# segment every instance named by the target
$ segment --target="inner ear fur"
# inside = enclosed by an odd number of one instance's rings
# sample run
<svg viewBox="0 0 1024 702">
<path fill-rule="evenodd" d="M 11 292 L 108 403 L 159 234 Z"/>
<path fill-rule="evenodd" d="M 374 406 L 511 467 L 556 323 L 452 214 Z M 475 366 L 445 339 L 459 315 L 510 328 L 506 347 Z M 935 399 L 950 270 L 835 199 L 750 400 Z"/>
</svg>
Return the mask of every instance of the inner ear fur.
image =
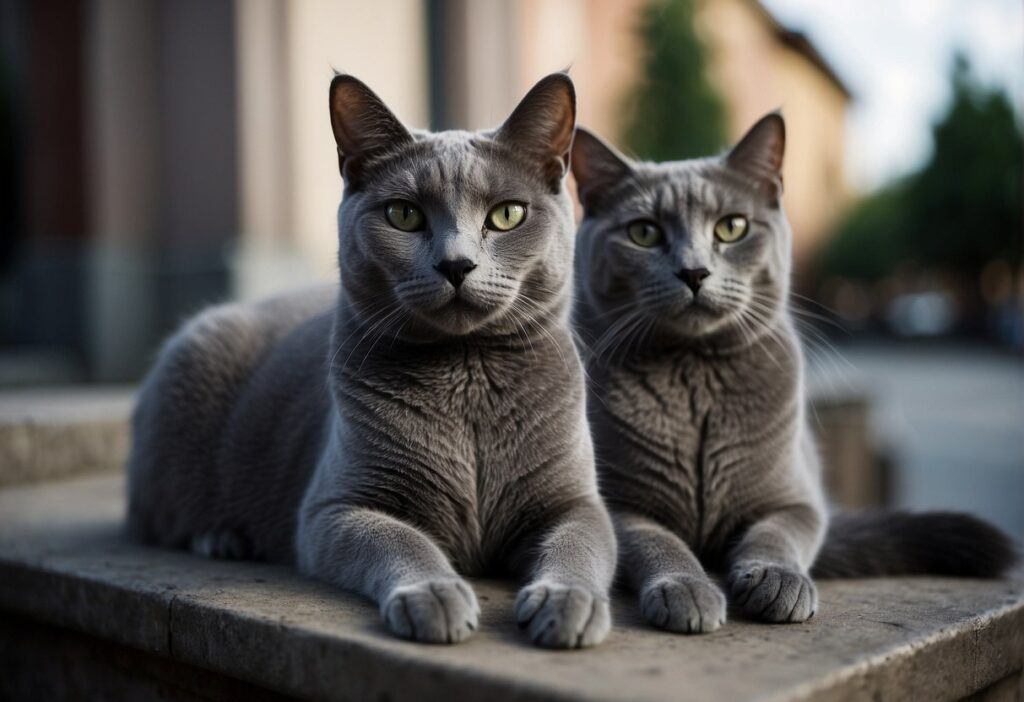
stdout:
<svg viewBox="0 0 1024 702">
<path fill-rule="evenodd" d="M 331 124 L 337 146 L 340 172 L 347 183 L 357 183 L 362 175 L 362 166 L 368 158 L 384 153 L 413 139 L 408 131 L 375 93 L 361 81 L 351 75 L 340 74 L 335 76 L 330 85 L 329 100 Z"/>
<path fill-rule="evenodd" d="M 726 156 L 725 161 L 728 166 L 752 181 L 765 195 L 775 199 L 781 197 L 783 184 L 782 171 L 786 137 L 784 120 L 780 112 L 776 111 L 766 115 L 756 122 Z"/>
<path fill-rule="evenodd" d="M 566 73 L 559 72 L 547 76 L 534 85 L 495 134 L 495 139 L 536 164 L 545 180 L 554 192 L 558 191 L 568 170 L 576 119 L 576 98 L 573 82 Z"/>
<path fill-rule="evenodd" d="M 572 171 L 577 184 L 578 197 L 585 210 L 600 208 L 607 194 L 625 178 L 632 174 L 633 170 L 628 159 L 594 133 L 582 127 L 577 127 L 572 153 Z"/>
</svg>

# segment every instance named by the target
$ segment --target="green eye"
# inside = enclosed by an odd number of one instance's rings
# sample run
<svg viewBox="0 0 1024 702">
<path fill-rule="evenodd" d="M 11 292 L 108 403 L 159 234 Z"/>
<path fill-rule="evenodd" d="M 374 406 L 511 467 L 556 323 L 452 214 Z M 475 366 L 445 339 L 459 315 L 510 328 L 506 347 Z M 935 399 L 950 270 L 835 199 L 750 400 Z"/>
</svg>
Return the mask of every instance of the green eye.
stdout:
<svg viewBox="0 0 1024 702">
<path fill-rule="evenodd" d="M 517 227 L 525 220 L 526 214 L 526 206 L 520 203 L 510 201 L 501 203 L 493 208 L 488 214 L 486 220 L 486 226 L 490 229 L 498 231 L 508 231 Z"/>
<path fill-rule="evenodd" d="M 663 231 L 655 224 L 648 221 L 637 221 L 630 224 L 627 229 L 628 236 L 633 242 L 639 246 L 647 248 L 657 246 L 663 241 Z"/>
<path fill-rule="evenodd" d="M 385 214 L 389 223 L 396 228 L 403 231 L 410 232 L 423 229 L 425 222 L 425 218 L 421 210 L 411 203 L 404 201 L 394 201 L 387 203 L 385 210 Z"/>
<path fill-rule="evenodd" d="M 740 215 L 729 215 L 719 220 L 716 224 L 714 230 L 715 237 L 720 241 L 724 243 L 732 243 L 740 240 L 747 234 L 749 227 L 747 219 Z"/>
</svg>

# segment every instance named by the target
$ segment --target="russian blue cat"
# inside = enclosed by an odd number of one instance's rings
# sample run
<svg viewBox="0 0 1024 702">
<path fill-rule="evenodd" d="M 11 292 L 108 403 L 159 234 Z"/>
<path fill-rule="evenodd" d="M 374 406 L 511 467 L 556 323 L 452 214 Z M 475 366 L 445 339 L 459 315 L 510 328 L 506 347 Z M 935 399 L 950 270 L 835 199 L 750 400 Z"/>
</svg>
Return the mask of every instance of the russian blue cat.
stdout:
<svg viewBox="0 0 1024 702">
<path fill-rule="evenodd" d="M 619 540 L 621 573 L 639 594 L 642 613 L 655 626 L 678 632 L 709 632 L 725 623 L 727 597 L 705 569 L 724 570 L 729 595 L 746 616 L 769 622 L 801 622 L 812 616 L 818 605 L 811 569 L 822 575 L 933 573 L 996 576 L 1015 560 L 1011 541 L 993 527 L 970 516 L 950 513 L 853 515 L 828 519 L 815 443 L 805 416 L 803 357 L 789 309 L 791 231 L 781 204 L 785 128 L 781 115 L 767 114 L 724 156 L 658 164 L 631 161 L 586 130 L 578 129 L 571 162 L 584 212 L 578 240 L 576 325 L 589 348 L 590 410 L 602 492 L 612 512 Z"/>
<path fill-rule="evenodd" d="M 610 629 L 608 592 L 615 565 L 614 531 L 597 489 L 591 440 L 586 421 L 583 370 L 568 323 L 575 235 L 572 203 L 564 185 L 575 124 L 575 93 L 565 73 L 540 80 L 501 127 L 493 131 L 424 133 L 408 131 L 369 88 L 351 76 L 339 75 L 331 83 L 329 105 L 345 192 L 338 211 L 340 288 L 303 292 L 256 304 L 233 304 L 202 312 L 168 342 L 143 387 L 134 418 L 128 521 L 131 532 L 147 543 L 189 548 L 210 555 L 294 563 L 302 571 L 375 600 L 390 631 L 400 636 L 426 642 L 460 642 L 477 627 L 479 606 L 466 576 L 506 572 L 525 580 L 514 613 L 537 645 L 576 648 L 599 643 Z"/>
</svg>

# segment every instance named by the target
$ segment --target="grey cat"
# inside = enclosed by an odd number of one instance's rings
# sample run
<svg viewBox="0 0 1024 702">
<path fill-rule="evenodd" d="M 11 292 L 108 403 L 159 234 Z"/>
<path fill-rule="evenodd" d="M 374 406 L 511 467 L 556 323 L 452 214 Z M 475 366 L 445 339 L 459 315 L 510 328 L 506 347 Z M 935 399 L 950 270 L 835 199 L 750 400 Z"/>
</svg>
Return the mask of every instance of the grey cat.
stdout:
<svg viewBox="0 0 1024 702">
<path fill-rule="evenodd" d="M 704 568 L 724 570 L 730 597 L 746 616 L 768 622 L 801 622 L 812 616 L 818 605 L 812 574 L 841 576 L 924 573 L 994 576 L 1009 568 L 1015 558 L 1012 542 L 994 527 L 967 515 L 944 513 L 855 515 L 828 520 L 816 449 L 805 417 L 802 353 L 788 307 L 791 232 L 780 203 L 785 132 L 781 115 L 764 116 L 725 156 L 660 164 L 632 162 L 583 128 L 578 130 L 571 161 L 585 215 L 578 234 L 576 325 L 589 346 L 592 385 L 590 411 L 602 493 L 612 512 L 619 540 L 621 574 L 639 594 L 642 613 L 653 625 L 676 632 L 709 632 L 726 620 L 726 597 Z"/>
<path fill-rule="evenodd" d="M 340 288 L 306 292 L 251 305 L 228 305 L 202 313 L 169 341 L 143 387 L 135 415 L 130 468 L 128 526 L 144 542 L 190 549 L 209 555 L 295 563 L 301 571 L 374 599 L 392 633 L 423 642 L 457 642 L 477 628 L 479 605 L 465 576 L 505 572 L 526 580 L 515 604 L 515 616 L 538 646 L 584 647 L 600 642 L 611 628 L 607 593 L 615 570 L 613 525 L 598 495 L 591 440 L 586 421 L 583 370 L 568 323 L 575 232 L 573 206 L 564 184 L 575 123 L 575 92 L 565 73 L 540 80 L 500 128 L 486 132 L 411 133 L 369 88 L 351 76 L 338 75 L 330 86 L 330 113 L 345 190 L 338 212 Z"/>
</svg>

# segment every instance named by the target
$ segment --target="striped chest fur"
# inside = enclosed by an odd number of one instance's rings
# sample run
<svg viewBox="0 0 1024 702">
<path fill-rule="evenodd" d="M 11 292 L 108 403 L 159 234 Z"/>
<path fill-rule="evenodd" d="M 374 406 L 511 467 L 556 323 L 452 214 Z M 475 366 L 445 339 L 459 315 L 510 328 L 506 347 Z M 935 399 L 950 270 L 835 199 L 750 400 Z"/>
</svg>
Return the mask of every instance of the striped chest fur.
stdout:
<svg viewBox="0 0 1024 702">
<path fill-rule="evenodd" d="M 795 361 L 776 345 L 774 349 L 758 346 L 733 356 L 712 357 L 681 351 L 645 359 L 639 355 L 614 366 L 593 369 L 594 384 L 590 404 L 599 476 L 604 495 L 614 509 L 644 514 L 671 528 L 699 553 L 713 561 L 739 531 L 787 489 L 787 476 L 799 423 L 798 386 Z"/>
<path fill-rule="evenodd" d="M 581 475 L 567 475 L 554 469 L 591 451 L 583 420 L 583 383 L 578 359 L 567 336 L 560 345 L 537 342 L 533 351 L 490 345 L 459 344 L 443 349 L 398 349 L 380 353 L 357 374 L 343 376 L 336 391 L 342 430 L 340 449 L 347 464 L 367 470 L 345 470 L 345 501 L 401 515 L 431 535 L 463 573 L 492 571 L 494 564 L 512 561 L 523 542 L 573 490 Z"/>
</svg>

